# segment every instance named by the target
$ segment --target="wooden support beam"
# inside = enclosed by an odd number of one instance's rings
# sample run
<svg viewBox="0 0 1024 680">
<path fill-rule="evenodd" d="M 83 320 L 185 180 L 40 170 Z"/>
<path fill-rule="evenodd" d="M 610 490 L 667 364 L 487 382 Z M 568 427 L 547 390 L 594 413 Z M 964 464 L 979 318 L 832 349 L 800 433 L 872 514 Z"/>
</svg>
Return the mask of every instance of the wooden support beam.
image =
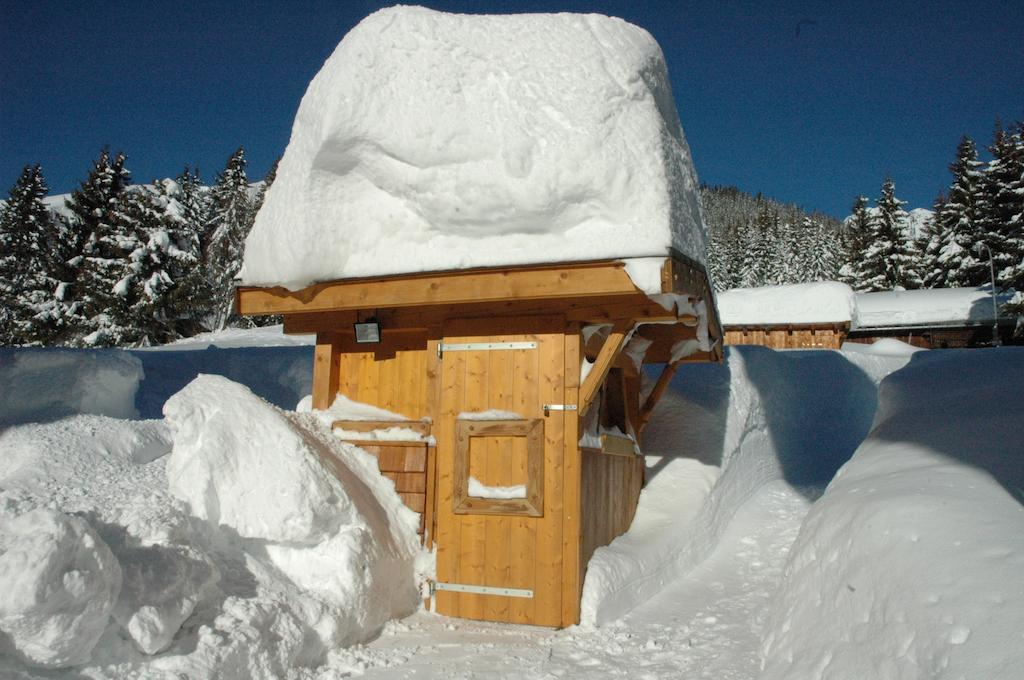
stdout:
<svg viewBox="0 0 1024 680">
<path fill-rule="evenodd" d="M 281 287 L 267 288 L 239 287 L 235 293 L 240 314 L 261 315 L 301 312 L 412 307 L 443 304 L 458 305 L 491 301 L 574 298 L 635 294 L 639 292 L 618 260 L 550 265 L 421 273 L 379 278 L 350 279 L 319 283 L 294 292 Z"/>
<path fill-rule="evenodd" d="M 632 320 L 618 320 L 614 323 L 613 328 L 596 358 L 593 366 L 580 387 L 578 411 L 581 416 L 587 411 L 614 362 L 623 347 L 626 336 L 632 325 Z"/>
<path fill-rule="evenodd" d="M 648 396 L 640 412 L 638 423 L 636 424 L 638 434 L 643 432 L 652 414 L 654 409 L 667 389 L 678 367 L 681 362 L 675 362 L 665 366 Z"/>
<path fill-rule="evenodd" d="M 341 339 L 340 335 L 333 333 L 318 333 L 314 359 L 312 398 L 312 408 L 320 410 L 325 410 L 329 408 L 338 392 L 340 372 L 340 353 Z"/>
</svg>

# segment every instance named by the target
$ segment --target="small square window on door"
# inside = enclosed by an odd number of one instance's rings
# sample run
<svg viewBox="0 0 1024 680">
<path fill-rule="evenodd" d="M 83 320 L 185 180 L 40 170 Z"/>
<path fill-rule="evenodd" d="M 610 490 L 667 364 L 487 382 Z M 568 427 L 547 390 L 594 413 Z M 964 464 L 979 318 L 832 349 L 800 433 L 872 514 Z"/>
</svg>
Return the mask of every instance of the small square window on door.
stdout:
<svg viewBox="0 0 1024 680">
<path fill-rule="evenodd" d="M 500 420 L 480 420 L 458 419 L 455 428 L 456 440 L 454 450 L 453 511 L 458 514 L 518 515 L 536 517 L 543 517 L 544 435 L 544 419 Z"/>
</svg>

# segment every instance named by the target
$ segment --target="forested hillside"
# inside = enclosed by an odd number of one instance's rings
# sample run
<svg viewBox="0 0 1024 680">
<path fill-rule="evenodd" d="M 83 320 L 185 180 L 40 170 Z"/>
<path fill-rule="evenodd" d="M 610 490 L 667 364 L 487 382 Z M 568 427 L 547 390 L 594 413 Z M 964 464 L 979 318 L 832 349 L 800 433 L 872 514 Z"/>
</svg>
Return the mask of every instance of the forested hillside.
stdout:
<svg viewBox="0 0 1024 680">
<path fill-rule="evenodd" d="M 175 178 L 133 185 L 124 155 L 103 150 L 78 188 L 68 196 L 51 198 L 40 166 L 26 166 L 0 207 L 0 345 L 133 346 L 164 343 L 205 331 L 268 321 L 231 316 L 233 280 L 240 267 L 243 244 L 276 171 L 254 185 L 247 176 L 244 149 L 234 152 L 209 186 L 188 166 Z M 951 183 L 936 199 L 933 209 L 906 211 L 891 178 L 886 178 L 874 203 L 862 195 L 853 201 L 852 214 L 843 220 L 732 187 L 702 186 L 701 199 L 709 234 L 708 263 L 716 290 L 839 279 L 862 291 L 926 287 L 974 287 L 996 281 L 997 288 L 1024 291 L 1024 123 L 997 127 L 984 159 L 971 138 L 962 138 L 950 167 Z M 1024 293 L 1018 292 L 1006 310 L 1024 317 Z"/>
</svg>

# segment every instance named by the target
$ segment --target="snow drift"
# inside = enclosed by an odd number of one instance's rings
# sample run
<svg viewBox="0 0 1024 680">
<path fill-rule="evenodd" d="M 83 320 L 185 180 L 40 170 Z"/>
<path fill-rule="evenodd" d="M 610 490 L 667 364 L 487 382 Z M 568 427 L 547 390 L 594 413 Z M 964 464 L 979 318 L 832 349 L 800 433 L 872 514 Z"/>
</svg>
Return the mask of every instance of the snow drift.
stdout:
<svg viewBox="0 0 1024 680">
<path fill-rule="evenodd" d="M 321 428 L 313 416 L 289 415 L 267 404 L 244 387 L 219 376 L 200 376 L 167 402 L 164 413 L 174 434 L 174 447 L 166 468 L 170 492 L 185 502 L 194 516 L 258 549 L 267 561 L 261 568 L 273 568 L 298 587 L 314 594 L 312 606 L 306 608 L 306 622 L 318 633 L 325 648 L 362 641 L 390 618 L 412 612 L 418 602 L 413 567 L 419 548 L 416 533 L 419 518 L 402 504 L 370 455 L 335 438 Z"/>
<path fill-rule="evenodd" d="M 878 412 L 872 431 L 811 510 L 790 553 L 786 573 L 769 620 L 763 645 L 765 678 L 992 678 L 1018 678 L 1024 663 L 1021 632 L 1024 621 L 1024 448 L 1020 428 L 1024 413 L 1020 378 L 1024 373 L 1024 349 L 919 352 L 908 367 L 886 378 L 881 385 Z"/>
<path fill-rule="evenodd" d="M 347 34 L 310 85 L 302 101 L 276 179 L 247 239 L 241 277 L 245 285 L 300 288 L 312 282 L 350 277 L 530 263 L 667 255 L 671 246 L 703 263 L 706 238 L 697 197 L 697 181 L 672 95 L 662 52 L 648 32 L 621 20 L 597 15 L 453 15 L 416 7 L 393 7 L 371 14 Z"/>
<path fill-rule="evenodd" d="M 642 492 L 634 521 L 629 531 L 595 553 L 588 566 L 582 597 L 581 622 L 599 625 L 617 619 L 660 591 L 665 585 L 691 571 L 713 551 L 738 508 L 769 482 L 781 480 L 812 495 L 825 486 L 870 429 L 876 402 L 875 379 L 906 364 L 908 355 L 866 357 L 873 376 L 850 362 L 842 353 L 829 351 L 776 352 L 760 347 L 729 347 L 725 365 L 688 365 L 681 367 L 651 419 L 643 444 L 648 457 L 647 484 Z"/>
</svg>

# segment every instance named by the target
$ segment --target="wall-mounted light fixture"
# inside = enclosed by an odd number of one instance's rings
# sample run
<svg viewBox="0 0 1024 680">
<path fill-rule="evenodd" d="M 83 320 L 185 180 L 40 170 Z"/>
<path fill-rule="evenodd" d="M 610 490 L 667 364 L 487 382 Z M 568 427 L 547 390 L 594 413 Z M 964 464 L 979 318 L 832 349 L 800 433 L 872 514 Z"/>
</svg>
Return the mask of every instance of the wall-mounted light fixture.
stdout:
<svg viewBox="0 0 1024 680">
<path fill-rule="evenodd" d="M 380 325 L 374 316 L 362 322 L 353 323 L 356 342 L 362 344 L 372 344 L 381 342 L 381 332 Z"/>
</svg>

